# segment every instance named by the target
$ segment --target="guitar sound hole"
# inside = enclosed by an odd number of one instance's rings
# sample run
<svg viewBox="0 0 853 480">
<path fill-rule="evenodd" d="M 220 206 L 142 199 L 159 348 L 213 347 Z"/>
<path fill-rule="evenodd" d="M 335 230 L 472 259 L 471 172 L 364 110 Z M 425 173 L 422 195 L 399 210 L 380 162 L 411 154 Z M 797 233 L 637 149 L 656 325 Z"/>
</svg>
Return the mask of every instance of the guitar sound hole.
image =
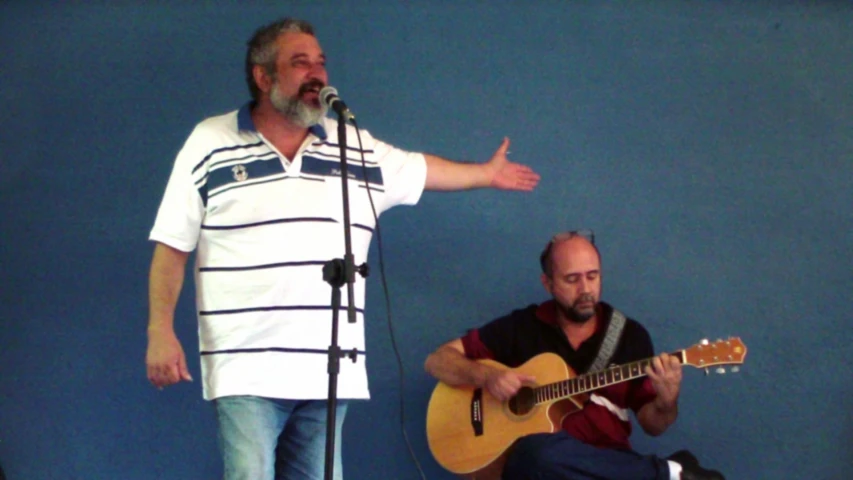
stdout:
<svg viewBox="0 0 853 480">
<path fill-rule="evenodd" d="M 535 396 L 533 388 L 529 387 L 522 387 L 517 393 L 516 395 L 509 400 L 508 405 L 511 412 L 516 415 L 523 416 L 530 412 L 535 406 Z"/>
</svg>

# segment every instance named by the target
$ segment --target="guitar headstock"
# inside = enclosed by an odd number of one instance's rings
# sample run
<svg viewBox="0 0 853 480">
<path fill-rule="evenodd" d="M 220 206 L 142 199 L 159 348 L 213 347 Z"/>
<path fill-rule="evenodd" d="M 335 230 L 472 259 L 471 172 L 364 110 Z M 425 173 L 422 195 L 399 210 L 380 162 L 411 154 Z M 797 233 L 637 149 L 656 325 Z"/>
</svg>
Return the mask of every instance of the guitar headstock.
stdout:
<svg viewBox="0 0 853 480">
<path fill-rule="evenodd" d="M 714 342 L 709 342 L 705 340 L 683 351 L 683 364 L 693 366 L 697 368 L 707 368 L 712 366 L 725 365 L 738 365 L 742 364 L 746 355 L 747 351 L 746 347 L 738 337 L 734 337 L 724 340 L 718 340 Z"/>
</svg>

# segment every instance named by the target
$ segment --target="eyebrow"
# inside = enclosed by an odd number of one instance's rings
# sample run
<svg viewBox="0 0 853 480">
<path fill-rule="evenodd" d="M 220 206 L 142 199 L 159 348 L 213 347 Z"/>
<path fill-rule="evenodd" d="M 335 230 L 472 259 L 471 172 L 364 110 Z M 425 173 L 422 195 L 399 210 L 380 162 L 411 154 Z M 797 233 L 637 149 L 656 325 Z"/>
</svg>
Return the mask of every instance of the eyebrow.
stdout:
<svg viewBox="0 0 853 480">
<path fill-rule="evenodd" d="M 565 274 L 566 277 L 575 275 L 579 276 L 583 276 L 591 274 L 598 274 L 600 273 L 600 269 L 594 269 L 589 271 L 581 272 L 572 272 Z"/>
<path fill-rule="evenodd" d="M 294 54 L 290 57 L 290 60 L 294 60 L 303 58 L 307 58 L 310 56 L 306 53 L 299 52 Z M 323 53 L 320 54 L 320 59 L 324 61 L 326 60 L 326 55 Z"/>
</svg>

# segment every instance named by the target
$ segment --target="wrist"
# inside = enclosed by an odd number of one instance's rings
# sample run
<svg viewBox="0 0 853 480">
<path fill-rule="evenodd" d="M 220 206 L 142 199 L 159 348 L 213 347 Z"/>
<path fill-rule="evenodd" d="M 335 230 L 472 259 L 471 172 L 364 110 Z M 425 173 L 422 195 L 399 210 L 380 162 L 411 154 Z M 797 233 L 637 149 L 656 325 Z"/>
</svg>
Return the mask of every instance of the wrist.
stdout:
<svg viewBox="0 0 853 480">
<path fill-rule="evenodd" d="M 174 330 L 171 322 L 162 321 L 160 322 L 150 321 L 147 330 L 148 337 L 155 336 L 170 335 L 174 335 Z"/>
<path fill-rule="evenodd" d="M 665 401 L 658 398 L 653 402 L 653 406 L 658 413 L 663 414 L 671 414 L 677 412 L 677 399 L 670 401 Z"/>
<path fill-rule="evenodd" d="M 481 367 L 476 384 L 477 387 L 482 388 L 486 387 L 491 377 L 491 376 L 497 371 L 485 365 L 481 365 Z"/>
<path fill-rule="evenodd" d="M 495 188 L 497 187 L 496 183 L 497 169 L 493 167 L 492 162 L 488 162 L 486 163 L 480 164 L 481 168 L 482 186 L 490 188 Z"/>
</svg>

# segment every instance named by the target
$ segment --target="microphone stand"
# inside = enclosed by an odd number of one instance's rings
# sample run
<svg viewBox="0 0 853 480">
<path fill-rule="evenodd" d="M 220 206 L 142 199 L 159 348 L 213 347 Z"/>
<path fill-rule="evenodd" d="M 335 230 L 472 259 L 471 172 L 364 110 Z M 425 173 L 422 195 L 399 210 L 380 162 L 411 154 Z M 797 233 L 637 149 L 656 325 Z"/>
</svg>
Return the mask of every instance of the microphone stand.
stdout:
<svg viewBox="0 0 853 480">
<path fill-rule="evenodd" d="M 325 463 L 325 480 L 332 480 L 334 471 L 335 430 L 337 398 L 337 378 L 339 371 L 340 359 L 346 356 L 356 363 L 358 351 L 354 348 L 345 354 L 338 345 L 338 320 L 341 301 L 340 287 L 347 284 L 347 317 L 349 323 L 356 323 L 356 310 L 354 302 L 354 288 L 353 286 L 356 271 L 363 277 L 367 276 L 368 269 L 366 263 L 355 268 L 352 250 L 348 181 L 348 166 L 346 152 L 346 118 L 339 113 L 338 120 L 338 140 L 340 152 L 345 250 L 344 259 L 336 258 L 325 263 L 323 267 L 323 279 L 332 286 L 332 297 L 331 302 L 332 316 L 331 344 L 328 350 L 328 371 L 329 379 L 328 388 Z"/>
</svg>

